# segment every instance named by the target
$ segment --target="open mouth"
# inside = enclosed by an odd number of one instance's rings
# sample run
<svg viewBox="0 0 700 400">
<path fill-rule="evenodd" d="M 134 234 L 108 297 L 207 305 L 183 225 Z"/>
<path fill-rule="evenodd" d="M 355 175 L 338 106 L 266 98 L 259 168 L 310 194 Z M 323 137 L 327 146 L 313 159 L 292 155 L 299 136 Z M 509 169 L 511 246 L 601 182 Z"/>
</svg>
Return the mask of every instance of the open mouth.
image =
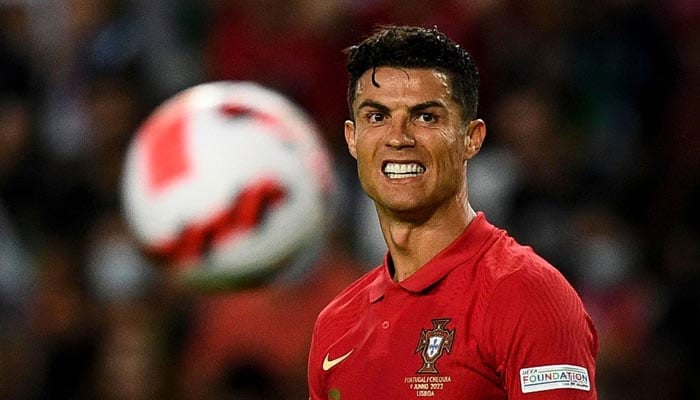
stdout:
<svg viewBox="0 0 700 400">
<path fill-rule="evenodd" d="M 410 162 L 412 163 L 399 163 L 389 162 L 384 165 L 383 169 L 383 173 L 390 179 L 400 179 L 404 178 L 417 177 L 425 172 L 425 167 L 418 163 Z"/>
</svg>

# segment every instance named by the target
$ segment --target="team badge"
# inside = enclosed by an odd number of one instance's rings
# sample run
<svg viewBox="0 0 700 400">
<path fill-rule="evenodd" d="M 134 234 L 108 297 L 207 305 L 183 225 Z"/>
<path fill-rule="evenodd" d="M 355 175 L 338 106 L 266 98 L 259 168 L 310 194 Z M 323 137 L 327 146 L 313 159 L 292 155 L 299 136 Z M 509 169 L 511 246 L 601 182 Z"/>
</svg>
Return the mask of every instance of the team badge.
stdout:
<svg viewBox="0 0 700 400">
<path fill-rule="evenodd" d="M 432 319 L 433 329 L 427 330 L 422 328 L 420 339 L 417 347 L 415 353 L 420 352 L 423 360 L 423 366 L 416 372 L 419 373 L 439 374 L 435 364 L 438 360 L 445 352 L 449 354 L 451 350 L 454 339 L 455 329 L 449 330 L 445 327 L 452 319 L 447 318 L 443 319 Z"/>
</svg>

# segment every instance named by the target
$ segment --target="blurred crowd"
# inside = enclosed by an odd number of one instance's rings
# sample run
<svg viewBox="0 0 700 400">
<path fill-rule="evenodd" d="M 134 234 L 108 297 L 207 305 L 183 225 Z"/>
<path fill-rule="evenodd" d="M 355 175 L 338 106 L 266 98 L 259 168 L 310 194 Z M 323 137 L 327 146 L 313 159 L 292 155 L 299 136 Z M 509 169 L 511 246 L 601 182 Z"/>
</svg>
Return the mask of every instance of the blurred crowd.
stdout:
<svg viewBox="0 0 700 400">
<path fill-rule="evenodd" d="M 305 362 L 313 320 L 322 307 L 351 280 L 380 262 L 385 251 L 371 203 L 362 195 L 341 131 L 347 115 L 345 57 L 341 50 L 367 35 L 378 24 L 412 24 L 439 28 L 467 48 L 474 56 L 482 76 L 480 114 L 489 128 L 483 152 L 469 164 L 470 196 L 475 207 L 555 264 L 577 288 L 596 324 L 601 342 L 597 368 L 600 399 L 700 399 L 700 389 L 695 380 L 700 368 L 700 125 L 700 2 L 693 0 L 528 0 L 0 0 L 0 399 L 305 399 Z M 282 92 L 306 109 L 322 130 L 335 161 L 339 190 L 338 213 L 323 256 L 304 281 L 230 294 L 181 293 L 143 258 L 120 215 L 120 174 L 125 149 L 139 124 L 160 102 L 192 84 L 221 79 L 254 80 Z"/>
</svg>

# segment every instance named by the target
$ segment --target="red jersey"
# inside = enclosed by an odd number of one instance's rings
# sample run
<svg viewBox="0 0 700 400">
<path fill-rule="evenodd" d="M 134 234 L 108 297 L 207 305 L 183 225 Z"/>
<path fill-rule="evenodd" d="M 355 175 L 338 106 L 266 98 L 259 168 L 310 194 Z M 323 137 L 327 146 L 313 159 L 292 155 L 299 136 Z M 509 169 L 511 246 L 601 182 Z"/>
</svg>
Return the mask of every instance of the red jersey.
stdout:
<svg viewBox="0 0 700 400">
<path fill-rule="evenodd" d="M 480 212 L 463 234 L 410 277 L 399 283 L 393 281 L 389 271 L 390 255 L 386 257 L 383 265 L 366 274 L 339 294 L 320 314 L 315 325 L 308 365 L 310 398 L 314 400 L 339 399 L 408 399 L 417 398 L 491 400 L 546 399 L 596 399 L 595 378 L 595 356 L 599 347 L 596 331 L 577 293 L 559 272 L 528 247 L 519 244 L 503 230 L 493 227 Z"/>
</svg>

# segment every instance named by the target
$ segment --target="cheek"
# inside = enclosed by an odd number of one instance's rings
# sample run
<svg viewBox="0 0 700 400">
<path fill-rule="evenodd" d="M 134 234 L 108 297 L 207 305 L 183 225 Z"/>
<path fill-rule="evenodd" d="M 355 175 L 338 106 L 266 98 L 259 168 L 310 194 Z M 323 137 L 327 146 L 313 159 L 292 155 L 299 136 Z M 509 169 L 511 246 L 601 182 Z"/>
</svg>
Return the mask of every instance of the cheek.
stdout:
<svg viewBox="0 0 700 400">
<path fill-rule="evenodd" d="M 377 135 L 373 135 L 368 132 L 359 132 L 355 137 L 355 149 L 357 156 L 358 162 L 369 163 L 373 157 L 374 152 L 377 147 Z"/>
<path fill-rule="evenodd" d="M 443 149 L 445 150 L 438 157 L 441 162 L 444 169 L 455 175 L 465 174 L 466 167 L 465 165 L 463 148 L 454 143 L 456 139 L 452 138 L 453 143 L 448 143 Z"/>
<path fill-rule="evenodd" d="M 357 163 L 357 176 L 363 190 L 372 197 L 371 195 L 374 191 L 375 184 L 376 178 L 374 175 L 374 171 L 370 162 L 360 156 Z"/>
<path fill-rule="evenodd" d="M 357 139 L 355 142 L 355 150 L 357 162 L 358 170 L 361 174 L 369 173 L 371 167 L 372 161 L 372 147 L 365 138 L 357 137 Z"/>
<path fill-rule="evenodd" d="M 434 151 L 436 158 L 446 164 L 460 163 L 463 161 L 464 151 L 463 141 L 464 137 L 455 133 L 453 130 L 447 129 L 436 129 L 428 133 L 430 134 L 426 138 L 430 143 L 426 143 L 426 147 L 434 149 Z"/>
<path fill-rule="evenodd" d="M 451 129 L 435 129 L 435 132 L 431 133 L 438 138 L 442 142 L 444 146 L 451 148 L 456 145 L 456 143 L 461 137 L 460 135 L 456 135 Z"/>
</svg>

